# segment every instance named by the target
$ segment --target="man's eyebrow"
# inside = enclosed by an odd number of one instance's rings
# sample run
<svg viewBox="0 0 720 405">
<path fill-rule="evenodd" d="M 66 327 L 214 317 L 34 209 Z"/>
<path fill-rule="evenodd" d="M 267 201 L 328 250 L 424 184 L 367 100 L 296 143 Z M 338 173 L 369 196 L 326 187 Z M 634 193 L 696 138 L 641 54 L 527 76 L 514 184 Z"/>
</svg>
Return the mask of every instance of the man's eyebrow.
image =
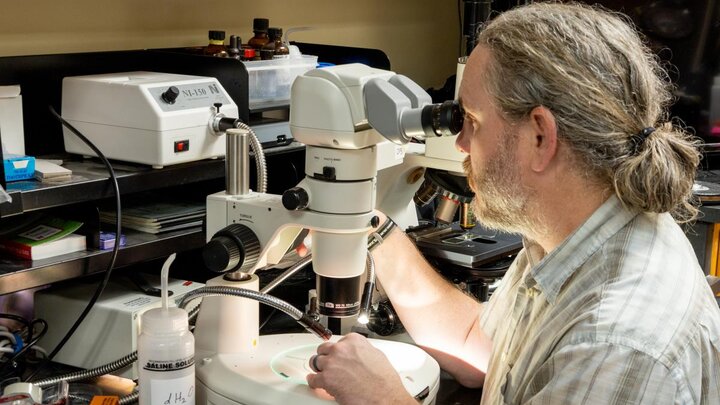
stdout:
<svg viewBox="0 0 720 405">
<path fill-rule="evenodd" d="M 462 97 L 460 96 L 458 96 L 458 102 L 461 112 L 463 115 L 464 116 L 467 114 L 463 101 Z"/>
</svg>

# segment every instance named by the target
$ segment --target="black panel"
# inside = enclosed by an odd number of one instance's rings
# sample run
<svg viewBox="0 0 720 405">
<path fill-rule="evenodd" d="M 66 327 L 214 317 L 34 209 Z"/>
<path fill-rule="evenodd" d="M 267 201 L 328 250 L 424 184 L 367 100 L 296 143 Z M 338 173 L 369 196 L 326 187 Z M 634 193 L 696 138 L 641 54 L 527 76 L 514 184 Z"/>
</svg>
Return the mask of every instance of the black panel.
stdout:
<svg viewBox="0 0 720 405">
<path fill-rule="evenodd" d="M 390 62 L 386 54 L 382 51 L 377 49 L 373 49 L 331 45 L 306 43 L 298 42 L 291 42 L 291 44 L 296 45 L 303 54 L 318 56 L 318 62 L 324 62 L 336 64 L 361 63 L 376 68 L 381 69 L 390 70 Z"/>
</svg>

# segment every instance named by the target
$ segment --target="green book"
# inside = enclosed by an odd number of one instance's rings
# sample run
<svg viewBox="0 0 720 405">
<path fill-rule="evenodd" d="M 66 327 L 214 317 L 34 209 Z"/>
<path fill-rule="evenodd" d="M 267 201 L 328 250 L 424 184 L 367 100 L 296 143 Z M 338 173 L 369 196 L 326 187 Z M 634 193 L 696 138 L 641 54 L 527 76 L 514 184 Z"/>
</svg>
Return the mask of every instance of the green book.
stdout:
<svg viewBox="0 0 720 405">
<path fill-rule="evenodd" d="M 45 217 L 20 230 L 14 235 L 0 239 L 0 249 L 13 255 L 25 259 L 36 260 L 86 249 L 85 236 L 74 234 L 83 224 L 82 222 L 61 219 L 54 217 Z"/>
</svg>

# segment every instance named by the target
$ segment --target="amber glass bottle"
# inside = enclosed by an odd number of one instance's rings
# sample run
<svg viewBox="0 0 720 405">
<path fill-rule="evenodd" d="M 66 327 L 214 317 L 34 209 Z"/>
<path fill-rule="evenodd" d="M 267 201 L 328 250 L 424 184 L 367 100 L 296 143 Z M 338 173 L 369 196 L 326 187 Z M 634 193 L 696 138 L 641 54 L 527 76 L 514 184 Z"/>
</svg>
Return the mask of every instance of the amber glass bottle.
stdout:
<svg viewBox="0 0 720 405">
<path fill-rule="evenodd" d="M 282 40 L 283 32 L 281 28 L 276 28 L 276 31 L 274 41 L 275 45 L 274 48 L 274 52 L 273 59 L 289 59 L 289 49 L 286 44 Z"/>
<path fill-rule="evenodd" d="M 224 43 L 225 37 L 225 31 L 210 30 L 208 34 L 209 38 L 209 42 L 208 46 L 204 50 L 204 54 L 213 56 L 226 57 L 228 56 L 227 49 Z"/>
<path fill-rule="evenodd" d="M 262 49 L 261 54 L 262 59 L 285 59 L 289 58 L 289 50 L 287 46 L 282 42 L 282 35 L 283 33 L 281 28 L 269 28 L 268 33 L 271 41 L 264 45 Z"/>
<path fill-rule="evenodd" d="M 248 45 L 258 51 L 262 49 L 262 47 L 270 41 L 268 34 L 269 20 L 265 18 L 255 18 L 253 21 L 253 28 L 254 36 L 248 41 Z"/>
</svg>

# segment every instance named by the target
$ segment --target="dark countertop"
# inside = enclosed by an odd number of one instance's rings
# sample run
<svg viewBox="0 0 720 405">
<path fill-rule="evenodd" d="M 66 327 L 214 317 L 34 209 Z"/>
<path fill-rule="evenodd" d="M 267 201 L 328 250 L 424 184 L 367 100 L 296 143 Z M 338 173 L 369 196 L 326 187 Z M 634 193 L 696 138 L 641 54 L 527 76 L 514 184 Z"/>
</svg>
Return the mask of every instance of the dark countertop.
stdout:
<svg viewBox="0 0 720 405">
<path fill-rule="evenodd" d="M 710 223 L 720 223 L 720 205 L 704 205 L 700 207 L 702 215 L 698 220 L 699 221 Z"/>
<path fill-rule="evenodd" d="M 436 401 L 436 405 L 478 405 L 481 399 L 482 389 L 474 389 L 463 387 L 447 373 L 441 371 L 440 385 Z"/>
</svg>

